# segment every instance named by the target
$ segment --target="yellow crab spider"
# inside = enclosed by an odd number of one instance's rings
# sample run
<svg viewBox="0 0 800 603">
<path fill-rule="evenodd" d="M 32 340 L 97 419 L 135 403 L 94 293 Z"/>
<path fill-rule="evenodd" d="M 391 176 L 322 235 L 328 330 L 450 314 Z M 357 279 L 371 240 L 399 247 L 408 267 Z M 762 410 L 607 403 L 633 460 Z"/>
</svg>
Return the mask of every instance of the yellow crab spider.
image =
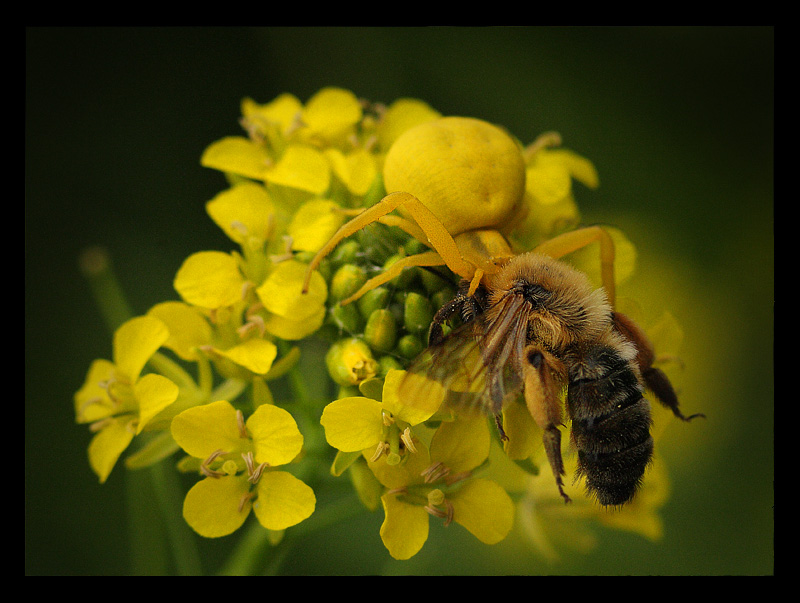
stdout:
<svg viewBox="0 0 800 603">
<path fill-rule="evenodd" d="M 470 118 L 448 117 L 414 127 L 399 138 L 388 152 L 384 166 L 384 178 L 387 190 L 394 191 L 344 224 L 320 250 L 309 265 L 304 286 L 306 291 L 313 270 L 344 239 L 376 221 L 399 227 L 431 250 L 403 258 L 380 274 L 370 279 L 342 304 L 354 301 L 369 291 L 395 278 L 407 267 L 445 266 L 470 283 L 468 294 L 473 294 L 485 275 L 492 274 L 515 255 L 502 232 L 520 213 L 525 183 L 525 165 L 519 145 L 501 129 L 486 122 Z M 600 242 L 601 279 L 613 308 L 614 302 L 614 244 L 609 234 L 601 227 L 591 226 L 562 234 L 537 246 L 533 251 L 558 258 L 594 242 Z M 396 210 L 408 216 L 388 215 Z"/>
</svg>

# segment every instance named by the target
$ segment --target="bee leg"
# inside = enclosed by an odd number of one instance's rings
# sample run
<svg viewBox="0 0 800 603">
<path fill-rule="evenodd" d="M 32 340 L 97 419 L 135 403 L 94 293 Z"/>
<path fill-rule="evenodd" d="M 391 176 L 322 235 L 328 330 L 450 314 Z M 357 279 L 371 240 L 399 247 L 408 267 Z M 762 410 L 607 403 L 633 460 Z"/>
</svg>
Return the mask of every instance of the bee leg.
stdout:
<svg viewBox="0 0 800 603">
<path fill-rule="evenodd" d="M 543 429 L 543 440 L 545 451 L 555 479 L 559 492 L 566 502 L 571 502 L 570 497 L 564 491 L 562 478 L 566 473 L 561 452 L 561 433 L 557 426 L 562 425 L 561 406 L 556 394 L 557 387 L 552 375 L 555 362 L 549 355 L 532 346 L 525 351 L 523 367 L 524 391 L 526 403 L 531 414 L 536 423 Z"/>
<path fill-rule="evenodd" d="M 466 292 L 469 285 L 469 281 L 462 281 L 462 286 L 453 299 L 446 303 L 437 311 L 432 320 L 428 337 L 428 346 L 435 346 L 441 343 L 445 337 L 442 326 L 450 317 L 457 313 L 461 315 L 462 320 L 465 324 L 470 322 L 483 313 L 485 308 L 487 294 L 485 288 L 479 287 L 474 294 L 470 296 Z"/>
<path fill-rule="evenodd" d="M 632 319 L 616 311 L 613 315 L 614 328 L 635 345 L 638 351 L 636 360 L 646 387 L 653 393 L 661 404 L 672 411 L 675 416 L 684 421 L 689 421 L 698 417 L 706 417 L 701 413 L 693 414 L 687 417 L 680 410 L 677 395 L 666 374 L 658 368 L 652 366 L 655 356 L 652 345 L 642 330 Z"/>
<path fill-rule="evenodd" d="M 615 306 L 615 282 L 614 269 L 615 247 L 613 240 L 607 231 L 599 226 L 589 226 L 572 231 L 566 232 L 540 244 L 533 250 L 557 259 L 589 245 L 594 242 L 599 242 L 601 273 L 602 284 L 607 294 L 608 300 L 612 308 Z"/>
<path fill-rule="evenodd" d="M 428 346 L 435 346 L 441 343 L 444 338 L 442 326 L 450 317 L 457 313 L 461 312 L 468 298 L 459 291 L 452 300 L 446 303 L 437 311 L 432 320 L 429 331 L 428 340 Z"/>
<path fill-rule="evenodd" d="M 503 417 L 502 413 L 496 413 L 494 416 L 495 421 L 501 441 L 504 442 L 509 439 L 505 432 L 503 428 Z"/>
</svg>

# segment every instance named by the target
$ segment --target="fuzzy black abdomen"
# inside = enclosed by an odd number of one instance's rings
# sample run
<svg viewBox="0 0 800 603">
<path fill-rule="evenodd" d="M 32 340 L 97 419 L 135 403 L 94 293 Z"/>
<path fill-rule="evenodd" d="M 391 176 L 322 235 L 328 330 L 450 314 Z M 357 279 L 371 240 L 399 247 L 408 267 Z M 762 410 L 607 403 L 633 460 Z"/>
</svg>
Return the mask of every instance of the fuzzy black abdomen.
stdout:
<svg viewBox="0 0 800 603">
<path fill-rule="evenodd" d="M 649 403 L 644 399 L 642 386 L 630 363 L 612 348 L 598 345 L 585 350 L 571 365 L 567 399 L 567 410 L 572 422 L 572 436 L 578 450 L 578 474 L 585 476 L 587 488 L 604 505 L 621 505 L 631 500 L 640 485 L 646 468 L 652 458 L 653 441 L 650 435 L 651 420 Z"/>
</svg>

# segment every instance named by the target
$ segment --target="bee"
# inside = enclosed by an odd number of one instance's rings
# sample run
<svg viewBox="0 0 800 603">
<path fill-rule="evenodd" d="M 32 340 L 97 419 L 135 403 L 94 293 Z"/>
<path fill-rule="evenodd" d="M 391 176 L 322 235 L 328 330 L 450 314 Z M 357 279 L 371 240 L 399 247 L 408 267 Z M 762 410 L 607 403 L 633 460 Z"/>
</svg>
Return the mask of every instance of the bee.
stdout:
<svg viewBox="0 0 800 603">
<path fill-rule="evenodd" d="M 515 256 L 493 274 L 487 274 L 472 295 L 468 293 L 469 281 L 463 281 L 457 294 L 435 314 L 429 333 L 429 348 L 409 369 L 409 373 L 421 373 L 449 389 L 448 402 L 458 408 L 477 408 L 495 417 L 502 440 L 506 438 L 501 421 L 501 412 L 508 403 L 522 395 L 531 414 L 543 431 L 544 448 L 560 493 L 567 503 L 570 499 L 563 489 L 564 465 L 561 450 L 562 402 L 559 393 L 566 389 L 566 411 L 571 423 L 571 436 L 577 450 L 577 477 L 584 477 L 588 493 L 604 506 L 621 506 L 632 500 L 653 457 L 654 442 L 651 433 L 651 409 L 644 390 L 652 391 L 657 400 L 685 422 L 702 415 L 683 416 L 674 390 L 664 372 L 653 366 L 654 352 L 642 330 L 628 317 L 613 310 L 604 289 L 593 287 L 586 276 L 563 262 L 533 251 Z M 453 318 L 459 318 L 464 324 L 445 335 L 444 325 Z"/>
</svg>

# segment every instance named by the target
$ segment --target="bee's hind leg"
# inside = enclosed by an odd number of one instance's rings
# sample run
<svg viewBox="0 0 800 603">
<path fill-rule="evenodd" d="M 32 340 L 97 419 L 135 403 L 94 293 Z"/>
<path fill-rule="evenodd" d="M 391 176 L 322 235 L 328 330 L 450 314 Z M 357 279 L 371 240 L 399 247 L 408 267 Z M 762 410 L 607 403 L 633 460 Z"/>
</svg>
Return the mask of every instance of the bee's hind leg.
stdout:
<svg viewBox="0 0 800 603">
<path fill-rule="evenodd" d="M 559 372 L 558 361 L 545 352 L 531 345 L 525 352 L 523 368 L 525 400 L 533 419 L 543 430 L 543 441 L 546 454 L 560 494 L 567 503 L 572 501 L 565 492 L 562 476 L 566 475 L 561 452 L 561 433 L 557 426 L 562 425 L 561 406 L 557 396 L 557 385 L 553 377 L 553 372 Z"/>
<path fill-rule="evenodd" d="M 688 421 L 700 417 L 706 418 L 704 414 L 700 413 L 693 414 L 687 417 L 681 412 L 677 395 L 671 383 L 665 373 L 657 367 L 652 366 L 655 358 L 652 344 L 639 326 L 630 318 L 618 312 L 614 312 L 613 317 L 614 328 L 634 344 L 637 350 L 636 360 L 646 387 L 651 391 L 662 405 L 671 410 L 676 417 L 684 421 Z"/>
</svg>

